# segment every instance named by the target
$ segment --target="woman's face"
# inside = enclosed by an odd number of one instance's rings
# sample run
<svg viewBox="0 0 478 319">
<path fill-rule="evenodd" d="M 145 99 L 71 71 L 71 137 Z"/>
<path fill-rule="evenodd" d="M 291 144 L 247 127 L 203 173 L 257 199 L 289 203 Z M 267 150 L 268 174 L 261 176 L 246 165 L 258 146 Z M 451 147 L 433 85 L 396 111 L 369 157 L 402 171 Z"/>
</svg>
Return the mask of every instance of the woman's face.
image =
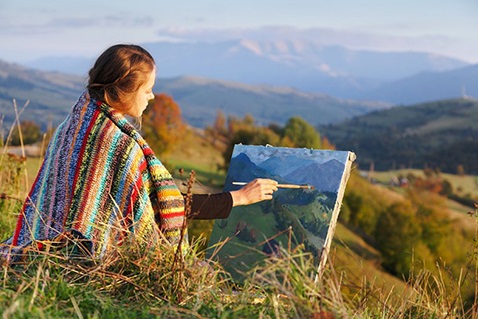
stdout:
<svg viewBox="0 0 478 319">
<path fill-rule="evenodd" d="M 135 117 L 140 117 L 148 105 L 148 101 L 154 99 L 153 88 L 155 82 L 156 74 L 156 68 L 154 68 L 147 78 L 147 80 L 144 84 L 140 86 L 133 99 L 131 106 L 128 111 L 128 115 Z"/>
</svg>

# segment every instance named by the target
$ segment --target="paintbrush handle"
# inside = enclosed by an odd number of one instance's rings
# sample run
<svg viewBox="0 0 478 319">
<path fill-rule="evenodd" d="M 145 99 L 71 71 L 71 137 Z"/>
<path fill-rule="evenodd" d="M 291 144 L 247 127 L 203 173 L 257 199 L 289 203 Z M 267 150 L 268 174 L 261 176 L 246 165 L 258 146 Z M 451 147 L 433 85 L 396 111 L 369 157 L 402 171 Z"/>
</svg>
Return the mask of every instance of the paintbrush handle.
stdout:
<svg viewBox="0 0 478 319">
<path fill-rule="evenodd" d="M 303 185 L 289 184 L 278 184 L 277 187 L 280 188 L 308 188 L 311 186 L 307 185 Z"/>
<path fill-rule="evenodd" d="M 280 188 L 300 188 L 309 189 L 313 189 L 313 186 L 309 185 L 305 185 L 289 184 L 278 184 L 277 187 Z M 245 185 L 248 183 L 246 182 L 232 182 L 233 185 Z"/>
</svg>

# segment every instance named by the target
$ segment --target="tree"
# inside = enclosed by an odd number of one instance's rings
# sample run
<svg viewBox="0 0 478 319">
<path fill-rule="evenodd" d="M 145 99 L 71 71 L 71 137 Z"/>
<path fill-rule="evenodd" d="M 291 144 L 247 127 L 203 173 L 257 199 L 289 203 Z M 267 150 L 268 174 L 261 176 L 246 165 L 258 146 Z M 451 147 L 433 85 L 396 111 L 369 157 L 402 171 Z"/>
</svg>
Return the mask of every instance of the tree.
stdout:
<svg viewBox="0 0 478 319">
<path fill-rule="evenodd" d="M 227 134 L 226 122 L 226 118 L 223 112 L 222 111 L 218 111 L 216 117 L 213 127 L 213 128 L 217 135 L 224 136 Z"/>
<path fill-rule="evenodd" d="M 281 127 L 277 124 L 269 124 L 269 126 L 255 126 L 255 121 L 252 115 L 248 114 L 242 119 L 238 119 L 237 117 L 229 116 L 227 125 L 228 137 L 227 146 L 223 154 L 225 169 L 229 163 L 230 157 L 232 153 L 234 145 L 240 143 L 248 145 L 264 145 L 268 144 L 273 146 L 294 147 L 320 148 L 322 145 L 320 134 L 308 123 L 299 117 L 294 117 L 289 120 L 285 127 Z M 335 148 L 325 137 L 323 140 L 328 149 L 333 149 Z"/>
<path fill-rule="evenodd" d="M 163 94 L 155 94 L 155 99 L 152 101 L 143 115 L 143 122 L 142 133 L 157 154 L 166 154 L 172 150 L 184 132 L 185 126 L 182 120 L 180 107 L 178 105 L 173 99 L 172 97 L 162 93 Z"/>
<path fill-rule="evenodd" d="M 279 145 L 280 138 L 278 135 L 268 128 L 264 127 L 244 126 L 239 129 L 233 133 L 230 139 L 224 152 L 223 153 L 223 157 L 225 165 L 224 167 L 225 169 L 228 165 L 233 151 L 234 145 L 238 144 L 253 145 Z"/>
<path fill-rule="evenodd" d="M 212 143 L 215 145 L 218 140 L 223 142 L 228 139 L 228 130 L 226 126 L 227 122 L 226 118 L 223 112 L 222 111 L 218 111 L 216 117 L 216 118 L 212 126 L 208 125 L 205 130 L 206 136 L 210 137 L 212 139 Z"/>
<path fill-rule="evenodd" d="M 408 201 L 403 201 L 392 205 L 385 211 L 381 214 L 377 222 L 375 233 L 375 237 L 378 248 L 381 252 L 383 257 L 383 266 L 392 273 L 396 275 L 403 275 L 408 278 L 412 263 L 412 254 L 415 245 L 421 237 L 421 229 L 416 218 L 416 208 Z"/>
<path fill-rule="evenodd" d="M 40 126 L 33 121 L 24 120 L 26 121 L 21 121 L 20 125 L 21 133 L 21 137 L 24 145 L 32 144 L 40 140 L 42 136 Z M 18 129 L 18 127 L 13 129 L 11 137 L 11 145 L 16 146 L 21 145 L 20 136 Z"/>
<path fill-rule="evenodd" d="M 273 130 L 267 127 L 259 126 L 254 125 L 255 121 L 251 114 L 247 114 L 242 120 L 232 116 L 228 120 L 228 133 L 229 137 L 226 148 L 223 153 L 224 165 L 224 169 L 228 166 L 233 150 L 235 144 L 256 145 L 266 145 L 268 144 L 276 146 L 280 145 L 281 141 L 281 137 Z"/>
<path fill-rule="evenodd" d="M 288 137 L 295 147 L 299 147 L 314 148 L 316 149 L 321 148 L 321 139 L 319 134 L 312 125 L 303 119 L 299 117 L 293 117 L 289 119 L 284 128 L 284 136 Z"/>
<path fill-rule="evenodd" d="M 335 145 L 330 142 L 328 138 L 324 136 L 321 141 L 321 148 L 324 149 L 330 150 L 334 150 L 336 149 Z"/>
</svg>

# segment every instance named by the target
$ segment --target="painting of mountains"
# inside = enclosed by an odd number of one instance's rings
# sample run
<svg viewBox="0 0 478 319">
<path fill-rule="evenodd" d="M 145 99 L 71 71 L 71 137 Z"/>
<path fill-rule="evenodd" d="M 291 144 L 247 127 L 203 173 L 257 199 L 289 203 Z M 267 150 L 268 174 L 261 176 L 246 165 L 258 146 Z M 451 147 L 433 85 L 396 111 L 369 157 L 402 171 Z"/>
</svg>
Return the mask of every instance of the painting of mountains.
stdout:
<svg viewBox="0 0 478 319">
<path fill-rule="evenodd" d="M 234 207 L 228 219 L 217 220 L 210 238 L 208 255 L 217 260 L 240 281 L 243 274 L 267 258 L 280 258 L 282 249 L 293 249 L 300 245 L 313 254 L 320 270 L 326 262 L 327 253 L 332 239 L 344 191 L 355 154 L 347 151 L 339 151 L 244 145 L 235 145 L 225 183 L 224 192 L 240 189 L 234 182 L 249 182 L 256 178 L 268 178 L 276 180 L 279 184 L 300 185 L 302 188 L 279 188 L 271 201 L 265 201 L 251 205 Z M 225 244 L 216 254 L 214 245 L 225 240 Z"/>
</svg>

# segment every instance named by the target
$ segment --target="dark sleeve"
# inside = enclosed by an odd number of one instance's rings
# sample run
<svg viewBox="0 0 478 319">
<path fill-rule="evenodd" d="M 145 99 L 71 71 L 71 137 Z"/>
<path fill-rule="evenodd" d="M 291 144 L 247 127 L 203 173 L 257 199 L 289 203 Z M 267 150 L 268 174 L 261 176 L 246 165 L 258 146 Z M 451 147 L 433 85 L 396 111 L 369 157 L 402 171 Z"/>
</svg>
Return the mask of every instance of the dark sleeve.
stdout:
<svg viewBox="0 0 478 319">
<path fill-rule="evenodd" d="M 233 203 L 232 197 L 230 192 L 222 192 L 224 193 L 210 194 L 193 194 L 192 199 L 191 212 L 187 217 L 191 219 L 224 219 L 228 217 L 231 211 Z"/>
</svg>

